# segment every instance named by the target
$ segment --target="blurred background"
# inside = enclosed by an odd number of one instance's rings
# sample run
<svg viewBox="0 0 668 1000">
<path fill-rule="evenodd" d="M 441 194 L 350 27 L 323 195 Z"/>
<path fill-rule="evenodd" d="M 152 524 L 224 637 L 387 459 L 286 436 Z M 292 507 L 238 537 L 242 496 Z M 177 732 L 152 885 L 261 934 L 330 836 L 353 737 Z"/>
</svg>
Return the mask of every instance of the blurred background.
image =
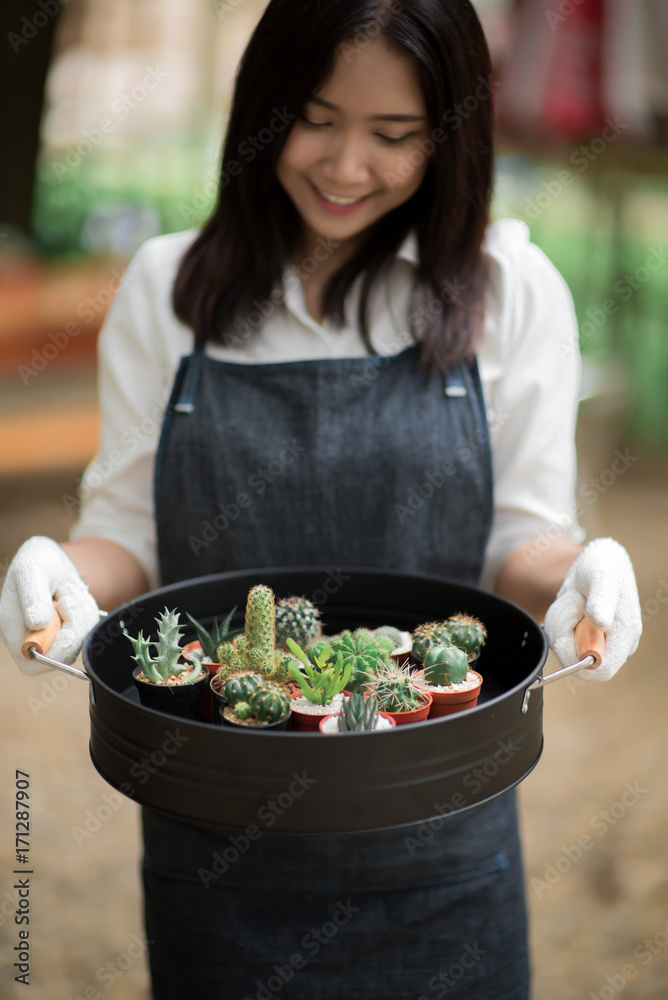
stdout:
<svg viewBox="0 0 668 1000">
<path fill-rule="evenodd" d="M 497 127 L 495 215 L 519 217 L 566 278 L 575 298 L 584 366 L 578 432 L 579 490 L 588 537 L 612 534 L 628 548 L 637 570 L 645 630 L 637 655 L 608 685 L 560 682 L 545 691 L 545 754 L 521 791 L 536 1000 L 587 1000 L 591 997 L 665 998 L 668 994 L 668 863 L 665 856 L 667 744 L 664 721 L 668 588 L 668 390 L 668 2 L 662 0 L 477 0 L 495 64 Z M 30 5 L 7 0 L 0 11 L 5 53 L 0 64 L 0 132 L 5 138 L 0 181 L 0 582 L 18 546 L 33 533 L 65 540 L 77 514 L 72 499 L 97 441 L 96 336 L 128 261 L 144 239 L 200 225 L 214 204 L 222 143 L 236 65 L 266 0 L 40 0 Z M 5 763 L 0 798 L 0 955 L 12 954 L 13 768 L 31 771 L 33 784 L 34 916 L 33 998 L 88 997 L 87 988 L 132 1000 L 149 996 L 146 968 L 131 940 L 143 937 L 138 879 L 139 837 L 137 806 L 127 799 L 108 805 L 109 788 L 89 760 L 86 685 L 49 675 L 31 680 L 20 675 L 2 647 L 0 657 L 5 683 L 0 718 Z M 4 996 L 20 995 L 9 960 L 0 972 Z M 576 858 L 578 838 L 590 834 L 595 844 Z M 627 784 L 639 790 L 631 806 Z"/>
</svg>

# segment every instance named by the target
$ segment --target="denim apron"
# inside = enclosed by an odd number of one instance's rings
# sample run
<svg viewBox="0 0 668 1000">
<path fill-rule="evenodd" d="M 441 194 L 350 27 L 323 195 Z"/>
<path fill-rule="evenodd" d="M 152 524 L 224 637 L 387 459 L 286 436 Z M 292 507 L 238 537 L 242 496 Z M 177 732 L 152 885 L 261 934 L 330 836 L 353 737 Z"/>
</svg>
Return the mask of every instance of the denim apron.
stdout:
<svg viewBox="0 0 668 1000">
<path fill-rule="evenodd" d="M 456 366 L 448 375 L 422 376 L 418 344 L 395 356 L 334 359 L 248 365 L 212 360 L 200 348 L 181 360 L 161 434 L 156 464 L 155 492 L 159 558 L 163 585 L 211 573 L 258 567 L 310 565 L 376 567 L 438 574 L 476 585 L 492 520 L 492 469 L 488 428 L 477 364 Z M 526 1000 L 529 980 L 525 902 L 515 796 L 513 789 L 489 803 L 421 825 L 349 834 L 286 834 L 271 831 L 271 812 L 251 838 L 242 830 L 178 819 L 154 808 L 143 807 L 145 920 L 154 1000 L 248 1000 L 284 997 L 294 1000 L 428 1000 L 445 996 L 462 1000 Z"/>
</svg>

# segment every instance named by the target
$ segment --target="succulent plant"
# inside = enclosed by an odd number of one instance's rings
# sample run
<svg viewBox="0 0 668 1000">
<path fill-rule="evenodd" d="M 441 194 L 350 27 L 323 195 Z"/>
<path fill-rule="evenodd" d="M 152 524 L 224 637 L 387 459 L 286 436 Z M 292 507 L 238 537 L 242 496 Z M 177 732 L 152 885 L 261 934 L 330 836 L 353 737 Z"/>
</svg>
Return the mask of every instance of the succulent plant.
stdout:
<svg viewBox="0 0 668 1000">
<path fill-rule="evenodd" d="M 221 623 L 215 618 L 209 631 L 186 611 L 186 615 L 194 627 L 198 638 L 200 642 L 204 656 L 213 659 L 216 655 L 217 647 L 230 636 L 236 634 L 237 630 L 231 631 L 229 626 L 234 615 L 237 609 L 236 605 Z"/>
<path fill-rule="evenodd" d="M 311 648 L 306 653 L 288 636 L 287 643 L 289 648 L 305 667 L 303 673 L 294 662 L 290 667 L 291 674 L 297 682 L 304 697 L 314 704 L 327 705 L 347 686 L 352 671 L 352 663 L 344 666 L 342 653 L 335 653 L 328 644 L 318 653 Z"/>
<path fill-rule="evenodd" d="M 382 668 L 366 685 L 366 689 L 377 697 L 378 705 L 382 711 L 393 712 L 404 712 L 418 709 L 423 703 L 423 692 L 407 668 L 399 667 L 393 663 Z"/>
<path fill-rule="evenodd" d="M 202 672 L 201 664 L 198 660 L 188 674 L 191 665 L 179 660 L 183 651 L 179 643 L 183 636 L 180 630 L 180 614 L 166 608 L 154 619 L 158 625 L 158 642 L 154 643 L 149 639 L 145 639 L 141 629 L 137 638 L 132 637 L 125 629 L 124 633 L 132 644 L 135 652 L 132 658 L 141 667 L 146 679 L 154 684 L 185 674 L 182 683 L 190 683 L 196 680 Z M 151 656 L 150 649 L 153 645 L 157 652 Z"/>
<path fill-rule="evenodd" d="M 487 632 L 483 623 L 477 618 L 464 614 L 456 614 L 447 619 L 445 624 L 447 628 L 453 644 L 465 652 L 469 660 L 474 659 L 487 638 Z"/>
<path fill-rule="evenodd" d="M 444 686 L 460 683 L 466 679 L 468 668 L 468 660 L 465 652 L 456 646 L 432 646 L 425 656 L 423 672 L 425 680 L 430 684 L 438 686 Z"/>
<path fill-rule="evenodd" d="M 277 601 L 275 612 L 275 628 L 276 642 L 279 648 L 287 649 L 286 639 L 290 637 L 300 646 L 305 647 L 318 640 L 322 633 L 319 610 L 311 601 L 304 597 L 290 596 Z"/>
<path fill-rule="evenodd" d="M 341 653 L 344 666 L 351 666 L 349 685 L 351 691 L 360 690 L 368 680 L 384 666 L 392 663 L 390 656 L 391 651 L 396 647 L 391 638 L 382 635 L 378 636 L 374 635 L 367 629 L 360 628 L 353 632 L 345 631 L 331 639 L 329 644 L 334 653 Z"/>
<path fill-rule="evenodd" d="M 413 657 L 418 663 L 422 664 L 429 648 L 434 645 L 445 645 L 452 644 L 449 631 L 445 622 L 430 622 L 419 625 L 412 633 L 412 653 Z"/>
<path fill-rule="evenodd" d="M 260 674 L 249 672 L 242 672 L 231 676 L 225 682 L 222 688 L 222 692 L 225 698 L 231 705 L 235 705 L 240 701 L 248 701 L 254 692 L 264 685 L 264 680 Z"/>
<path fill-rule="evenodd" d="M 405 640 L 405 634 L 394 626 L 384 625 L 374 629 L 374 634 L 376 637 L 381 636 L 386 636 L 393 640 L 394 644 L 393 648 L 397 648 L 403 644 Z"/>
<path fill-rule="evenodd" d="M 221 665 L 217 673 L 222 686 L 229 677 L 241 671 L 257 672 L 266 680 L 270 680 L 280 684 L 286 684 L 293 678 L 288 667 L 295 662 L 288 652 L 275 649 L 275 604 L 274 593 L 268 586 L 260 584 L 251 588 L 247 599 L 244 630 L 243 634 L 236 635 L 234 639 L 222 642 L 217 648 L 216 655 Z"/>
<path fill-rule="evenodd" d="M 342 732 L 365 731 L 374 730 L 378 716 L 378 705 L 376 696 L 372 693 L 367 696 L 361 691 L 356 691 L 344 702 L 338 720 L 338 731 Z"/>
</svg>

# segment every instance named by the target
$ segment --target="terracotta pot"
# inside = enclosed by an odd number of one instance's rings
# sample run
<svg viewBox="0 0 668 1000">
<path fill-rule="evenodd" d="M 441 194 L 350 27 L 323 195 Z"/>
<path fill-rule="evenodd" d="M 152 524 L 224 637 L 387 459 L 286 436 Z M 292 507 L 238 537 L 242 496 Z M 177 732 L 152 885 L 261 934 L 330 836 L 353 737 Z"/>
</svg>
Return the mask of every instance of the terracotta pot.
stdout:
<svg viewBox="0 0 668 1000">
<path fill-rule="evenodd" d="M 328 719 L 337 717 L 342 713 L 334 713 L 320 719 L 319 725 L 318 727 L 321 733 L 323 731 L 323 723 Z M 396 727 L 396 722 L 394 718 L 391 713 L 379 712 L 378 715 L 383 717 L 389 720 L 393 728 Z M 335 735 L 333 734 L 327 733 L 325 735 Z"/>
<path fill-rule="evenodd" d="M 321 714 L 313 714 L 300 711 L 294 707 L 295 697 L 301 697 L 301 691 L 295 696 L 293 696 L 292 707 L 292 712 L 291 729 L 301 731 L 318 731 L 320 720 L 325 716 Z M 330 711 L 324 714 L 338 714 Z"/>
<path fill-rule="evenodd" d="M 133 680 L 138 691 L 141 704 L 145 707 L 183 718 L 198 720 L 200 717 L 203 694 L 208 684 L 209 674 L 204 670 L 198 679 L 193 682 L 178 684 L 156 684 L 146 680 L 140 680 L 138 676 L 142 671 L 138 665 L 132 672 Z"/>
<path fill-rule="evenodd" d="M 429 718 L 435 718 L 459 712 L 474 707 L 477 703 L 483 679 L 479 673 L 472 671 L 480 681 L 476 687 L 465 691 L 441 692 L 427 689 L 433 698 Z"/>
<path fill-rule="evenodd" d="M 214 677 L 220 667 L 220 663 L 208 657 L 202 658 L 192 655 L 203 650 L 198 639 L 183 646 L 183 658 L 191 661 L 195 659 L 201 659 L 202 666 L 207 668 L 209 673 L 210 678 Z M 201 713 L 201 718 L 205 721 L 216 721 L 213 717 L 213 708 L 211 692 L 211 687 L 207 685 L 204 691 Z"/>
<path fill-rule="evenodd" d="M 405 712 L 391 712 L 385 713 L 395 720 L 397 725 L 403 725 L 426 720 L 429 716 L 432 704 L 432 694 L 426 690 L 422 693 L 425 695 L 425 702 L 420 708 Z"/>
</svg>

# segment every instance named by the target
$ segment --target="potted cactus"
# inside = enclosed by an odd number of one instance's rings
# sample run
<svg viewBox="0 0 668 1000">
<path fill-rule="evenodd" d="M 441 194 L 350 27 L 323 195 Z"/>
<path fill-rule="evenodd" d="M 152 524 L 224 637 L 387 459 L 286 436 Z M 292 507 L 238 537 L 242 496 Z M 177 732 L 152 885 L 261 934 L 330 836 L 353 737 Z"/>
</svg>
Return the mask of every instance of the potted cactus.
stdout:
<svg viewBox="0 0 668 1000">
<path fill-rule="evenodd" d="M 356 691 L 343 702 L 340 713 L 326 716 L 320 720 L 319 728 L 322 733 L 357 732 L 377 731 L 396 727 L 396 721 L 387 713 L 378 711 L 378 705 L 376 696 L 372 694 L 365 695 L 363 691 Z"/>
<path fill-rule="evenodd" d="M 484 625 L 479 619 L 463 613 L 459 613 L 448 618 L 445 623 L 452 644 L 465 652 L 470 666 L 477 661 L 481 648 L 484 644 L 488 633 Z"/>
<path fill-rule="evenodd" d="M 299 686 L 300 693 L 293 693 L 292 702 L 293 724 L 296 729 L 316 730 L 321 717 L 338 712 L 344 698 L 343 692 L 350 678 L 353 668 L 352 662 L 344 665 L 341 652 L 335 653 L 327 643 L 321 642 L 309 647 L 305 653 L 289 636 L 286 641 L 289 649 L 304 666 L 303 673 L 294 661 L 289 668 L 292 675 Z"/>
<path fill-rule="evenodd" d="M 320 620 L 320 610 L 306 597 L 290 596 L 277 601 L 275 609 L 275 634 L 276 646 L 280 649 L 288 651 L 286 640 L 290 638 L 300 646 L 304 648 L 318 641 L 322 635 L 322 626 Z"/>
<path fill-rule="evenodd" d="M 376 696 L 380 709 L 390 715 L 398 725 L 427 720 L 432 703 L 432 695 L 418 683 L 408 667 L 392 663 L 383 667 L 365 684 L 365 689 Z"/>
<path fill-rule="evenodd" d="M 422 670 L 415 675 L 416 679 L 432 695 L 432 704 L 428 718 L 439 717 L 461 711 L 476 706 L 483 679 L 480 674 L 470 668 L 466 653 L 455 645 L 431 645 L 425 656 Z"/>
<path fill-rule="evenodd" d="M 155 619 L 158 626 L 158 640 L 156 644 L 143 636 L 142 630 L 136 638 L 124 630 L 134 649 L 133 659 L 137 664 L 132 674 L 142 705 L 185 718 L 198 719 L 200 715 L 203 695 L 209 674 L 198 661 L 189 661 L 182 659 L 183 651 L 179 643 L 184 634 L 180 632 L 180 613 L 166 609 Z M 155 653 L 150 653 L 153 645 Z"/>
<path fill-rule="evenodd" d="M 375 629 L 372 634 L 377 637 L 380 636 L 388 636 L 394 643 L 394 648 L 390 651 L 390 656 L 397 665 L 402 665 L 409 662 L 412 650 L 412 637 L 410 632 L 400 630 L 392 626 L 384 625 Z"/>
<path fill-rule="evenodd" d="M 224 695 L 228 703 L 224 708 L 220 709 L 223 724 L 243 728 L 256 728 L 261 730 L 286 728 L 291 714 L 291 698 L 286 688 L 272 682 L 263 680 L 259 674 L 247 674 L 229 677 L 224 686 Z"/>
<path fill-rule="evenodd" d="M 267 585 L 260 584 L 251 588 L 248 594 L 243 632 L 220 643 L 216 651 L 219 666 L 215 676 L 211 678 L 210 685 L 213 699 L 223 696 L 223 685 L 229 677 L 242 672 L 257 672 L 266 680 L 286 686 L 292 681 L 292 675 L 287 667 L 295 661 L 289 653 L 276 649 L 275 630 L 275 595 Z"/>
<path fill-rule="evenodd" d="M 327 640 L 334 654 L 341 654 L 344 667 L 352 667 L 348 685 L 350 691 L 361 690 L 376 672 L 392 662 L 390 655 L 394 647 L 394 639 L 385 635 L 377 635 L 366 629 L 360 628 L 352 632 L 345 631 Z"/>
</svg>

